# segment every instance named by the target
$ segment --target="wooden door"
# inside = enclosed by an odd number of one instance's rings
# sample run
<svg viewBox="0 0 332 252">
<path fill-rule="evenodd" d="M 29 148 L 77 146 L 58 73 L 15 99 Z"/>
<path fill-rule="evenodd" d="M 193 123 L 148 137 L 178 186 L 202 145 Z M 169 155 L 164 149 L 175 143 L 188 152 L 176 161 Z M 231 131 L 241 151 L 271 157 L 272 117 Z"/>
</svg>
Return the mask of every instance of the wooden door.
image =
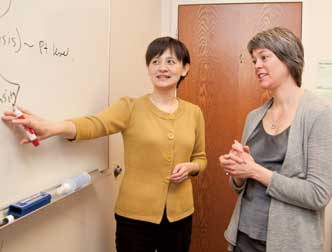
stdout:
<svg viewBox="0 0 332 252">
<path fill-rule="evenodd" d="M 203 175 L 193 179 L 196 210 L 194 216 L 191 252 L 209 252 L 226 251 L 226 242 L 223 235 L 228 223 L 235 204 L 236 194 L 232 192 L 228 184 L 228 179 L 219 165 L 218 158 L 220 154 L 227 153 L 234 139 L 240 139 L 245 117 L 248 112 L 261 104 L 267 98 L 257 85 L 251 58 L 246 49 L 247 43 L 254 34 L 267 28 L 278 26 L 283 26 L 288 28 L 301 38 L 301 29 L 302 3 L 249 3 L 247 4 L 225 4 L 185 5 L 179 6 L 178 23 L 179 38 L 187 45 L 191 55 L 192 63 L 188 77 L 181 85 L 179 89 L 179 96 L 200 106 L 204 113 L 206 124 L 206 141 L 208 160 L 208 168 Z"/>
</svg>

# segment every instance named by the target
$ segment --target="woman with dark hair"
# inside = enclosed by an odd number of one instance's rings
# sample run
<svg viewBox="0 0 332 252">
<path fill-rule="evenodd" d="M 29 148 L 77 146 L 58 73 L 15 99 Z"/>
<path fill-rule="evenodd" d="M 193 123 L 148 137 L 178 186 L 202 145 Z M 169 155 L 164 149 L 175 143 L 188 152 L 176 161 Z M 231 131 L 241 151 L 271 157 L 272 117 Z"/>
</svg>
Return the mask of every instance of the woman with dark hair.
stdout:
<svg viewBox="0 0 332 252">
<path fill-rule="evenodd" d="M 248 114 L 245 125 L 242 138 L 242 144 L 236 141 L 233 145 L 229 153 L 220 156 L 220 165 L 230 177 L 230 183 L 232 187 L 239 195 L 231 220 L 225 234 L 225 238 L 230 243 L 229 251 L 246 252 L 258 251 L 277 252 L 288 252 L 292 251 L 313 252 L 323 251 L 324 231 L 324 210 L 332 196 L 332 110 L 330 105 L 322 101 L 309 92 L 300 88 L 304 59 L 303 47 L 301 41 L 288 29 L 277 27 L 256 34 L 248 44 L 248 50 L 252 57 L 259 85 L 270 93 L 272 98 L 263 105 Z"/>
<path fill-rule="evenodd" d="M 176 91 L 181 81 L 187 74 L 189 70 L 190 58 L 188 50 L 183 43 L 170 37 L 162 37 L 154 40 L 148 47 L 146 54 L 146 62 L 149 76 L 153 85 L 153 93 L 137 98 L 124 97 L 114 104 L 97 115 L 78 118 L 55 123 L 40 118 L 23 109 L 26 119 L 15 121 L 13 112 L 8 112 L 2 117 L 4 121 L 22 125 L 34 129 L 40 140 L 57 135 L 75 141 L 100 137 L 120 132 L 123 138 L 125 155 L 125 171 L 117 200 L 115 210 L 116 226 L 116 246 L 118 252 L 184 252 L 188 251 L 191 239 L 192 220 L 191 216 L 194 210 L 191 179 L 189 177 L 197 174 L 206 168 L 204 121 L 203 116 L 199 107 L 176 97 Z M 27 143 L 29 139 L 23 139 L 20 143 Z"/>
</svg>

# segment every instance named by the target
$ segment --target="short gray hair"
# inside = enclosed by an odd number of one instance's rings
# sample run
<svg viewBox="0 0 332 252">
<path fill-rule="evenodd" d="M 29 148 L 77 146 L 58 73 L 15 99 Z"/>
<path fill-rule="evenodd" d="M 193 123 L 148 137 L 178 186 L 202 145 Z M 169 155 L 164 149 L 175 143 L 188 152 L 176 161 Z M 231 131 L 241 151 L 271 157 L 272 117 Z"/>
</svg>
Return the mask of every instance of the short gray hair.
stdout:
<svg viewBox="0 0 332 252">
<path fill-rule="evenodd" d="M 253 50 L 260 48 L 265 48 L 270 50 L 284 63 L 285 63 L 292 77 L 296 83 L 298 87 L 301 87 L 302 81 L 302 75 L 304 64 L 304 52 L 302 43 L 300 39 L 296 37 L 294 33 L 287 29 L 282 27 L 276 27 L 257 33 L 249 42 L 247 46 L 248 51 L 252 56 Z"/>
</svg>

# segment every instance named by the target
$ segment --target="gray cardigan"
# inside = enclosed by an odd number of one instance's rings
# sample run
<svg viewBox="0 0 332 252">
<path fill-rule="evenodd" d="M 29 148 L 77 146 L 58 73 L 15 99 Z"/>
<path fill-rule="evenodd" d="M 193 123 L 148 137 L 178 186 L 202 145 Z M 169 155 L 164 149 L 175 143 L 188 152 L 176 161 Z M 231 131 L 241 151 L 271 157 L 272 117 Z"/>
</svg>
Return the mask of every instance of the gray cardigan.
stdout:
<svg viewBox="0 0 332 252">
<path fill-rule="evenodd" d="M 267 252 L 318 252 L 323 251 L 324 239 L 324 210 L 332 195 L 332 109 L 330 105 L 322 101 L 309 92 L 305 90 L 290 129 L 286 157 L 279 173 L 274 172 L 266 191 L 271 198 L 269 213 L 267 237 Z M 228 227 L 224 235 L 229 244 L 229 252 L 236 243 L 241 205 L 241 201 L 245 185 L 240 188 L 230 181 L 234 190 L 239 193 L 236 205 Z M 262 106 L 248 114 L 243 132 L 242 143 L 246 143 L 249 137 L 257 125 L 264 116 L 272 101 L 270 100 Z"/>
</svg>

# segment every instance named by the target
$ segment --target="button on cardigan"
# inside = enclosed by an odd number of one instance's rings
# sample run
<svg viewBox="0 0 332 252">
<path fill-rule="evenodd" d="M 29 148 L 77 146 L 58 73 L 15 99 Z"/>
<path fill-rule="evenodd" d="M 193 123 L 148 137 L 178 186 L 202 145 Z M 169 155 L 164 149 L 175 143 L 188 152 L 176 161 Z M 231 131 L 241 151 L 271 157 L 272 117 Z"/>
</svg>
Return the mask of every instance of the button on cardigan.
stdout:
<svg viewBox="0 0 332 252">
<path fill-rule="evenodd" d="M 72 120 L 76 126 L 77 131 L 76 140 L 91 139 L 120 132 L 123 134 L 125 171 L 115 208 L 117 214 L 128 218 L 156 223 L 160 223 L 166 206 L 167 217 L 172 222 L 182 219 L 192 214 L 194 210 L 191 179 L 188 179 L 181 183 L 171 183 L 168 179 L 176 164 L 186 162 L 194 162 L 198 164 L 200 171 L 204 170 L 206 166 L 204 120 L 200 107 L 179 99 L 178 109 L 173 113 L 167 113 L 160 110 L 150 101 L 149 97 L 147 95 L 137 98 L 131 98 L 125 97 L 102 112 L 94 116 L 83 117 Z"/>
</svg>

